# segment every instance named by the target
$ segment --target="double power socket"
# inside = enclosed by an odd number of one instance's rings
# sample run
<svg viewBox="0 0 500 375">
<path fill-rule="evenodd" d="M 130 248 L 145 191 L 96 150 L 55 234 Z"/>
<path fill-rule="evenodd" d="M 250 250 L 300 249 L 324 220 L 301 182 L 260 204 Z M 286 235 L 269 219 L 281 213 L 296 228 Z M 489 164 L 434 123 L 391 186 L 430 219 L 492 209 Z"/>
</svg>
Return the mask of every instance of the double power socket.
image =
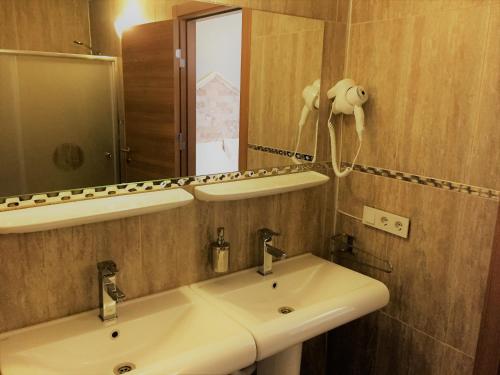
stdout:
<svg viewBox="0 0 500 375">
<path fill-rule="evenodd" d="M 368 206 L 364 206 L 363 213 L 363 224 L 370 226 L 404 238 L 408 238 L 409 226 L 410 222 L 409 218 L 404 217 L 380 210 Z"/>
</svg>

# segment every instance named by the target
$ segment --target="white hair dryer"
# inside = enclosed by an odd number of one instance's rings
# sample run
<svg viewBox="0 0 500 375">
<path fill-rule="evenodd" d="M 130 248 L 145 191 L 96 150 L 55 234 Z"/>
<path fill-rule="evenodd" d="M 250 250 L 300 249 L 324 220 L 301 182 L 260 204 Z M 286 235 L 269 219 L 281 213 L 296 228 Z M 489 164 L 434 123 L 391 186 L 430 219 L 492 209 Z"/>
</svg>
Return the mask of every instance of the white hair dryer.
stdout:
<svg viewBox="0 0 500 375">
<path fill-rule="evenodd" d="M 298 148 L 301 138 L 303 128 L 306 123 L 308 116 L 310 112 L 317 111 L 319 107 L 320 80 L 316 79 L 311 85 L 305 87 L 302 94 L 304 101 L 304 105 L 302 109 L 301 115 L 298 126 L 298 131 L 296 145 L 292 159 L 296 164 L 301 164 L 300 160 L 296 156 Z M 316 137 L 314 153 L 313 162 L 316 160 L 317 144 L 318 122 L 317 119 L 316 124 Z"/>
<path fill-rule="evenodd" d="M 362 106 L 368 99 L 368 95 L 366 91 L 362 86 L 356 85 L 352 79 L 343 79 L 335 84 L 327 93 L 328 99 L 333 99 L 328 125 L 330 136 L 332 155 L 332 166 L 335 173 L 338 177 L 345 177 L 351 172 L 359 154 L 361 147 L 364 128 L 364 113 Z M 336 145 L 334 125 L 331 120 L 334 114 L 341 114 L 350 115 L 355 114 L 356 130 L 359 141 L 358 149 L 351 166 L 342 171 L 337 167 L 336 154 Z"/>
</svg>

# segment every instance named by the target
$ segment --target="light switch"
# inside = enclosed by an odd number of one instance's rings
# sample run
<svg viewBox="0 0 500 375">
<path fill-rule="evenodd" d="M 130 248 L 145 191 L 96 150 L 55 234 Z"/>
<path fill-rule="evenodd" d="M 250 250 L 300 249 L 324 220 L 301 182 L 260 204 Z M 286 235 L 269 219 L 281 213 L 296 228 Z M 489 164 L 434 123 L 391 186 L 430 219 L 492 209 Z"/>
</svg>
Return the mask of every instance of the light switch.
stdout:
<svg viewBox="0 0 500 375">
<path fill-rule="evenodd" d="M 363 224 L 374 227 L 376 228 L 401 237 L 406 238 L 408 237 L 409 227 L 410 222 L 409 218 L 404 217 L 380 210 L 368 206 L 364 206 L 363 215 Z"/>
</svg>

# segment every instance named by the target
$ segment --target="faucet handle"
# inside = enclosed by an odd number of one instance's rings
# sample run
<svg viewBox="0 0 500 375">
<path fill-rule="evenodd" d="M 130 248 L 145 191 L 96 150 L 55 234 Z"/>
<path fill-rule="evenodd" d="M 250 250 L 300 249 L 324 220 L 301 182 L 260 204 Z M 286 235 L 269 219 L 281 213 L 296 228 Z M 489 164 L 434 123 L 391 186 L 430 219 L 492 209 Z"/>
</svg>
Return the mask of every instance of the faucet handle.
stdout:
<svg viewBox="0 0 500 375">
<path fill-rule="evenodd" d="M 122 302 L 126 299 L 126 295 L 115 285 L 108 285 L 108 287 L 106 289 L 109 296 L 117 303 Z"/>
<path fill-rule="evenodd" d="M 111 260 L 106 260 L 108 261 L 97 262 L 97 267 L 99 271 L 103 276 L 107 277 L 116 275 L 118 273 L 118 269 L 116 264 L 115 262 Z"/>
<path fill-rule="evenodd" d="M 262 228 L 258 230 L 258 232 L 262 238 L 266 241 L 267 241 L 271 240 L 273 236 L 280 236 L 280 232 L 276 232 L 268 228 Z"/>
</svg>

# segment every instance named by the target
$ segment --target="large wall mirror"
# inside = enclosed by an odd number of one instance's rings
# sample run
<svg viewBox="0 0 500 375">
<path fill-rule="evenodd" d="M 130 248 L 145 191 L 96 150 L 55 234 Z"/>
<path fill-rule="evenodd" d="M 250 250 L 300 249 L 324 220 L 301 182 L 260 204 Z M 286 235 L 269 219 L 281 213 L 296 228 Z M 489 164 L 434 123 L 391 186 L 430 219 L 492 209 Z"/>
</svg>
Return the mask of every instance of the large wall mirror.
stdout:
<svg viewBox="0 0 500 375">
<path fill-rule="evenodd" d="M 0 120 L 2 139 L 0 151 L 0 197 L 193 175 L 203 175 L 294 164 L 290 156 L 296 152 L 298 162 L 309 163 L 315 153 L 317 112 L 307 116 L 299 139 L 299 122 L 304 113 L 303 89 L 321 77 L 324 21 L 243 8 L 191 1 L 79 0 L 65 2 L 41 1 L 23 2 L 8 0 L 14 19 L 0 26 L 0 32 L 25 35 L 14 42 L 0 37 Z M 43 6 L 55 9 L 43 9 L 48 18 L 41 23 L 29 23 L 22 14 L 37 14 Z M 57 33 L 49 28 L 57 24 Z M 49 37 L 39 34 L 53 32 Z"/>
</svg>

